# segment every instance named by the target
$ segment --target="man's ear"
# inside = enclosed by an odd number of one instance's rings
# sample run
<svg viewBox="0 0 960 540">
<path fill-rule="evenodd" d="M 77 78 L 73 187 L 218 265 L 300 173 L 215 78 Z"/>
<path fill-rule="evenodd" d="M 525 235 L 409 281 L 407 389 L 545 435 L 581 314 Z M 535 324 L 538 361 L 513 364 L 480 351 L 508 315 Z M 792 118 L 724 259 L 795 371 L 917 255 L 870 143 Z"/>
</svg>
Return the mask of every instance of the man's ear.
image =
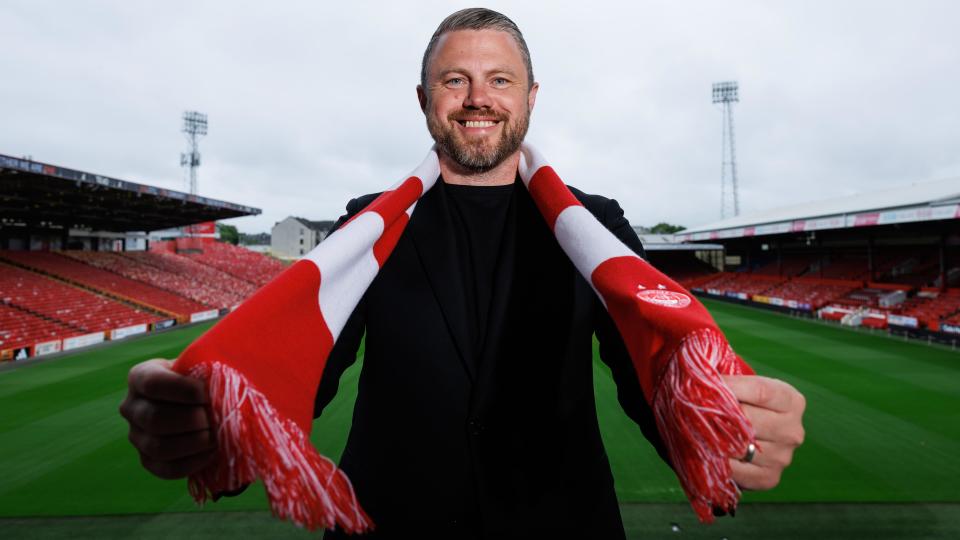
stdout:
<svg viewBox="0 0 960 540">
<path fill-rule="evenodd" d="M 530 89 L 528 93 L 528 107 L 531 112 L 534 107 L 538 90 L 539 88 L 539 83 L 535 82 Z"/>
<path fill-rule="evenodd" d="M 426 111 L 428 99 L 426 92 L 422 86 L 423 85 L 417 85 L 416 89 L 417 93 L 418 100 L 420 105 L 421 111 L 426 114 Z"/>
</svg>

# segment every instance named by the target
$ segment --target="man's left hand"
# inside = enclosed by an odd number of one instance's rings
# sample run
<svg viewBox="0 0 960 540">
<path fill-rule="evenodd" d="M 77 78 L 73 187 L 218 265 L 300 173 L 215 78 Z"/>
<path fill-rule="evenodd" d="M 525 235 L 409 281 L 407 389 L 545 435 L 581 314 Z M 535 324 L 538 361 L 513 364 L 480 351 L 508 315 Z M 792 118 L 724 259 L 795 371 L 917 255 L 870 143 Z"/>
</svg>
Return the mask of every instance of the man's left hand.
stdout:
<svg viewBox="0 0 960 540">
<path fill-rule="evenodd" d="M 804 440 L 802 417 L 806 404 L 805 398 L 792 386 L 782 381 L 760 376 L 723 376 L 724 381 L 739 401 L 745 414 L 755 429 L 757 449 L 753 458 L 749 463 L 736 459 L 731 459 L 733 479 L 742 488 L 752 490 L 768 490 L 779 484 L 783 469 L 790 465 L 794 451 Z"/>
</svg>

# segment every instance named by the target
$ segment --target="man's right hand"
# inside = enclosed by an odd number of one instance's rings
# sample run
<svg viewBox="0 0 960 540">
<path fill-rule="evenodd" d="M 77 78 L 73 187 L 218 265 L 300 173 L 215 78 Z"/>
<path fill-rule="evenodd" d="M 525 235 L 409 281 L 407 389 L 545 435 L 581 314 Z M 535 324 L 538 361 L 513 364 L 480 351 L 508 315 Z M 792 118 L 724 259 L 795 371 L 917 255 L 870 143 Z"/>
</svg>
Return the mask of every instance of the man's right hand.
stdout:
<svg viewBox="0 0 960 540">
<path fill-rule="evenodd" d="M 172 360 L 153 359 L 138 364 L 130 370 L 128 380 L 128 394 L 118 410 L 130 425 L 129 440 L 138 451 L 143 467 L 160 478 L 169 479 L 182 478 L 203 468 L 213 456 L 216 443 L 208 413 L 206 392 L 203 381 L 178 374 L 171 369 Z"/>
</svg>

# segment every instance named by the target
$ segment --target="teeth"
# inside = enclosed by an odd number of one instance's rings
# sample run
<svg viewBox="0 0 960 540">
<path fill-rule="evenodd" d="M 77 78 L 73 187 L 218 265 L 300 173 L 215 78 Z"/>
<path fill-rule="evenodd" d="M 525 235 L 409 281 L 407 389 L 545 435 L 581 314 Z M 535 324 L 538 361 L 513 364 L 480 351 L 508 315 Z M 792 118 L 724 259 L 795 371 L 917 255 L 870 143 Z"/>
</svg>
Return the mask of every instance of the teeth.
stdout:
<svg viewBox="0 0 960 540">
<path fill-rule="evenodd" d="M 496 124 L 492 121 L 466 121 L 465 126 L 469 128 L 481 128 L 490 127 Z"/>
</svg>

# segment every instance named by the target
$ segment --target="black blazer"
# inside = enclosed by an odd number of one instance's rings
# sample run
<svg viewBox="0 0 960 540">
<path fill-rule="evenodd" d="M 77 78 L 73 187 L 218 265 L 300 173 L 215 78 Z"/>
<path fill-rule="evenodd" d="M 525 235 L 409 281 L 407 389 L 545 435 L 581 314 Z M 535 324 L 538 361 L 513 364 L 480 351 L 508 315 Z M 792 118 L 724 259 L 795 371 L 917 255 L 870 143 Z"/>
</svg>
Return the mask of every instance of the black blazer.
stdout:
<svg viewBox="0 0 960 540">
<path fill-rule="evenodd" d="M 361 503 L 377 525 L 376 538 L 515 538 L 623 538 L 624 534 L 609 466 L 597 424 L 592 377 L 592 336 L 596 331 L 602 356 L 617 380 L 619 403 L 663 454 L 659 438 L 620 336 L 596 296 L 560 248 L 520 181 L 507 218 L 515 223 L 505 242 L 496 276 L 485 349 L 478 358 L 467 358 L 468 320 L 443 182 L 422 197 L 401 239 L 348 322 L 330 356 L 316 399 L 317 416 L 335 395 L 341 374 L 353 361 L 365 331 L 365 355 L 350 434 L 340 465 L 351 479 Z M 642 257 L 643 248 L 616 201 L 574 190 L 574 194 L 602 223 Z M 369 204 L 375 194 L 351 200 L 337 226 Z"/>
</svg>

